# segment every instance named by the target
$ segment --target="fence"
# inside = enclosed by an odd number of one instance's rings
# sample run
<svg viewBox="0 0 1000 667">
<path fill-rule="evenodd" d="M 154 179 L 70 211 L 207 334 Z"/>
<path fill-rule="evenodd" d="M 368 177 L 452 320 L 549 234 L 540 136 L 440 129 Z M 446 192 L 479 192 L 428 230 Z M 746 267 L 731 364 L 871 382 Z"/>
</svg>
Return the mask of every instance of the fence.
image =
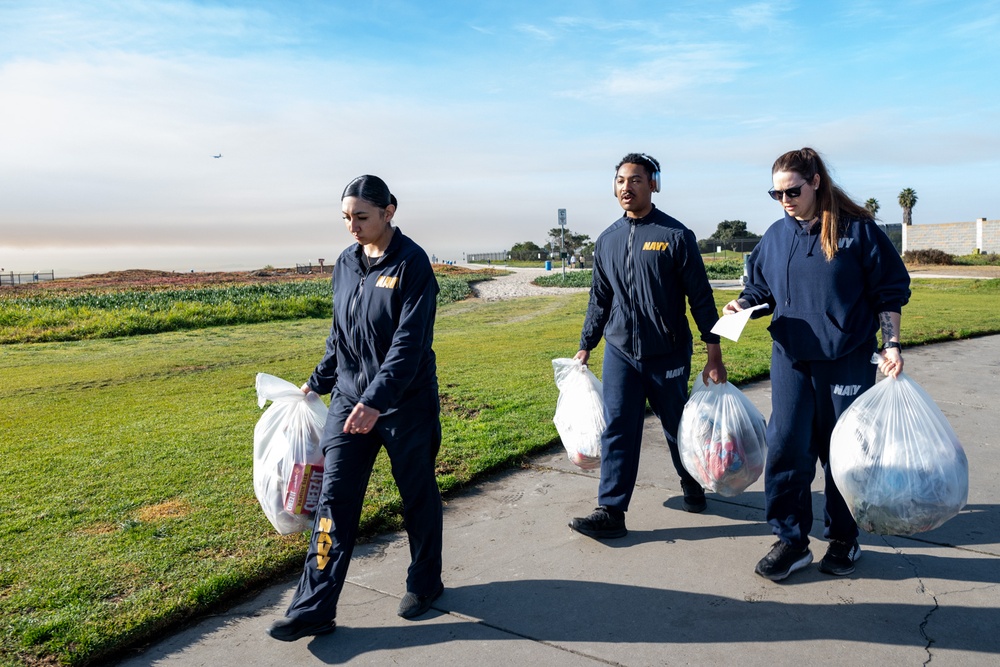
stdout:
<svg viewBox="0 0 1000 667">
<path fill-rule="evenodd" d="M 54 272 L 42 273 L 38 272 L 28 273 L 16 273 L 11 272 L 7 273 L 0 273 L 0 286 L 5 285 L 10 285 L 41 282 L 54 280 Z"/>
<path fill-rule="evenodd" d="M 466 261 L 470 263 L 479 263 L 489 261 L 505 262 L 507 260 L 508 254 L 505 250 L 500 252 L 482 253 L 470 253 L 466 255 Z"/>
<path fill-rule="evenodd" d="M 313 265 L 311 263 L 303 265 L 301 264 L 296 264 L 296 273 L 300 274 L 325 273 L 332 273 L 333 269 L 332 265 L 325 264 Z"/>
<path fill-rule="evenodd" d="M 760 237 L 754 238 L 738 238 L 718 239 L 712 238 L 698 240 L 699 251 L 704 254 L 716 252 L 720 246 L 723 250 L 745 253 L 751 252 L 757 245 L 760 241 Z"/>
</svg>

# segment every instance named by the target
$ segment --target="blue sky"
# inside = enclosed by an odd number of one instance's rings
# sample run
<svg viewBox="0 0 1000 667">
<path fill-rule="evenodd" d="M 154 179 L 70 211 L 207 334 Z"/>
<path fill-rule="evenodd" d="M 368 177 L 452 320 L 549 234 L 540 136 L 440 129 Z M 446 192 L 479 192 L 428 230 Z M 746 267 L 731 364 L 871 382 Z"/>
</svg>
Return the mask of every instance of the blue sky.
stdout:
<svg viewBox="0 0 1000 667">
<path fill-rule="evenodd" d="M 664 188 L 654 201 L 705 238 L 725 219 L 741 219 L 760 234 L 781 212 L 767 196 L 772 160 L 787 150 L 811 145 L 825 156 L 836 180 L 856 199 L 878 198 L 885 222 L 901 221 L 896 194 L 906 186 L 918 191 L 915 224 L 1000 217 L 1000 2 L 613 2 L 182 2 L 0 2 L 0 267 L 7 271 L 56 270 L 57 274 L 130 268 L 197 270 L 283 266 L 334 257 L 351 242 L 339 219 L 339 192 L 354 175 L 382 175 L 399 199 L 398 226 L 437 258 L 461 260 L 462 252 L 500 251 L 524 239 L 541 243 L 565 207 L 570 230 L 595 236 L 621 213 L 610 189 L 615 164 L 627 151 L 649 152 L 663 164 Z"/>
</svg>

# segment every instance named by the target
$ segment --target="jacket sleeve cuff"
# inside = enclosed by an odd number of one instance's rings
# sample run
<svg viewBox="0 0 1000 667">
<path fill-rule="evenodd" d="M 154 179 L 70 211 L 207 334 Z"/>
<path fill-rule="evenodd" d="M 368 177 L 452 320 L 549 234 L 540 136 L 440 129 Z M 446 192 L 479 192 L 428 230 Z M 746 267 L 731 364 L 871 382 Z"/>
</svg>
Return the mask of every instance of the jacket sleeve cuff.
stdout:
<svg viewBox="0 0 1000 667">
<path fill-rule="evenodd" d="M 878 313 L 887 312 L 901 313 L 902 308 L 903 304 L 902 301 L 886 301 L 888 302 L 883 302 L 878 305 Z"/>
</svg>

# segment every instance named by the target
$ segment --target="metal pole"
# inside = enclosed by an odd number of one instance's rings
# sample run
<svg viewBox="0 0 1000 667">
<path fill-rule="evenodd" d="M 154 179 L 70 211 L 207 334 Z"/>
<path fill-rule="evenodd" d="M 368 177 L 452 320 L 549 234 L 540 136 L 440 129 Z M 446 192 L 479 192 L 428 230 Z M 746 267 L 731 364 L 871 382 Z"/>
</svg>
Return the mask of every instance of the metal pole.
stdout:
<svg viewBox="0 0 1000 667">
<path fill-rule="evenodd" d="M 566 216 L 566 209 L 558 209 L 558 217 L 561 233 L 561 245 L 560 256 L 563 281 L 565 279 L 565 238 Z"/>
</svg>

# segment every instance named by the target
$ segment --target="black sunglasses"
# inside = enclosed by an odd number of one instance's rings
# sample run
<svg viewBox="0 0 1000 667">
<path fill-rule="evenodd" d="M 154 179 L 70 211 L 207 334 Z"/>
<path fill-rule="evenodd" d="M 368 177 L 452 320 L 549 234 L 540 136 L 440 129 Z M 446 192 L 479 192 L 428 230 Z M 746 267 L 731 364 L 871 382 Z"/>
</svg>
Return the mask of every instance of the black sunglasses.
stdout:
<svg viewBox="0 0 1000 667">
<path fill-rule="evenodd" d="M 803 182 L 801 185 L 784 190 L 779 190 L 773 189 L 768 190 L 769 196 L 776 201 L 781 201 L 786 194 L 789 199 L 794 199 L 800 196 L 802 188 L 809 182 Z"/>
</svg>

